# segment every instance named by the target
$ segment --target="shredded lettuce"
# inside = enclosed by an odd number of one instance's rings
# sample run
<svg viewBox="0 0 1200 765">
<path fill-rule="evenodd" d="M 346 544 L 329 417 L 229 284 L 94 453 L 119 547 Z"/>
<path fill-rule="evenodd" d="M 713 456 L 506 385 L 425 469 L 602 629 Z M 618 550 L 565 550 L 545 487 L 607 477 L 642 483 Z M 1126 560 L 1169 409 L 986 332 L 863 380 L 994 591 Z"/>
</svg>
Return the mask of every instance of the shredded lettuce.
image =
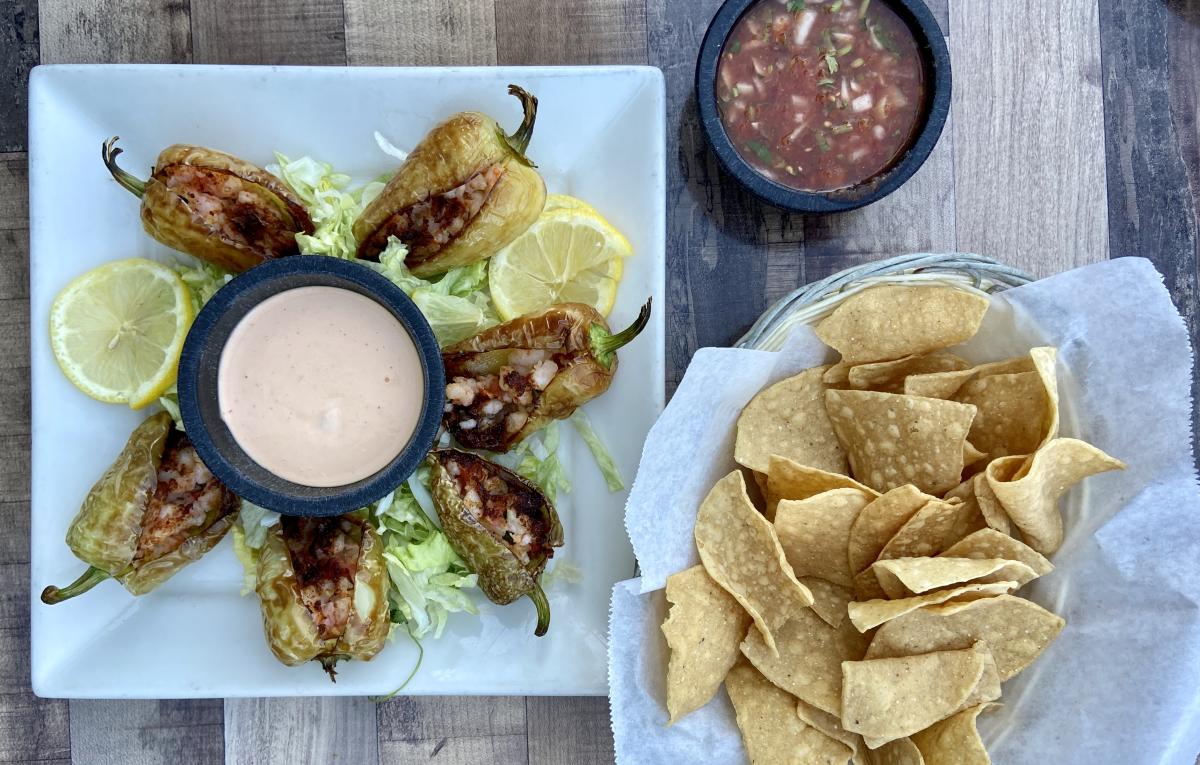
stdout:
<svg viewBox="0 0 1200 765">
<path fill-rule="evenodd" d="M 239 594 L 245 596 L 255 591 L 257 581 L 258 551 L 251 548 L 246 544 L 246 536 L 240 525 L 234 524 L 231 530 L 231 534 L 234 551 L 243 568 L 243 584 Z"/>
<path fill-rule="evenodd" d="M 238 519 L 231 529 L 234 551 L 243 567 L 243 586 L 240 594 L 244 596 L 255 591 L 259 553 L 266 539 L 269 528 L 278 522 L 279 514 L 256 505 L 243 499 Z"/>
<path fill-rule="evenodd" d="M 201 261 L 194 261 L 188 264 L 177 263 L 173 267 L 190 291 L 196 313 L 209 301 L 216 292 L 233 278 L 232 274 L 217 266 Z"/>
<path fill-rule="evenodd" d="M 276 151 L 277 165 L 269 166 L 269 170 L 279 175 L 301 199 L 315 226 L 314 234 L 296 233 L 296 241 L 302 253 L 326 255 L 347 259 L 355 258 L 357 246 L 353 233 L 353 224 L 367 203 L 382 191 L 384 182 L 377 180 L 350 191 L 351 176 L 335 171 L 331 164 L 318 161 L 308 156 L 293 160 Z"/>
<path fill-rule="evenodd" d="M 551 502 L 556 502 L 559 490 L 569 494 L 572 488 L 568 475 L 559 458 L 558 450 L 560 443 L 559 422 L 552 422 L 539 433 L 525 439 L 510 451 L 507 461 L 513 470 L 538 486 Z"/>
<path fill-rule="evenodd" d="M 389 592 L 392 621 L 405 626 L 415 640 L 431 633 L 435 638 L 440 636 L 451 613 L 463 611 L 474 614 L 478 612 L 467 590 L 476 586 L 477 579 L 451 547 L 445 534 L 433 522 L 414 494 L 413 486 L 428 480 L 427 471 L 422 470 L 407 483 L 382 499 L 372 509 L 372 516 L 384 543 L 384 554 L 392 585 Z"/>
<path fill-rule="evenodd" d="M 582 409 L 577 409 L 570 418 L 573 425 L 591 452 L 605 480 L 610 491 L 621 491 L 624 487 L 623 480 L 613 458 Z"/>
</svg>

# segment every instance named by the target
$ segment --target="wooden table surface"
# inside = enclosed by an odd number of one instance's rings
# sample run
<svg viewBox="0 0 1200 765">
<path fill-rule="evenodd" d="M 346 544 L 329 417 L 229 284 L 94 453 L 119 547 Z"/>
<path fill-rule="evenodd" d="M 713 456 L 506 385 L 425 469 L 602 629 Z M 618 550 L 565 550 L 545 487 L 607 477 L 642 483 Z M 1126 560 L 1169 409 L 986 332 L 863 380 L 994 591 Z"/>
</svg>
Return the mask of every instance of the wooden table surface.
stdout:
<svg viewBox="0 0 1200 765">
<path fill-rule="evenodd" d="M 1156 263 L 1196 339 L 1200 126 L 1200 0 L 929 0 L 949 41 L 955 77 L 952 115 L 937 149 L 915 178 L 890 198 L 863 211 L 832 217 L 788 215 L 757 203 L 721 172 L 698 127 L 692 90 L 695 53 L 717 0 L 102 0 L 0 0 L 0 389 L 0 648 L 0 763 L 222 763 L 556 763 L 576 765 L 613 762 L 607 702 L 588 698 L 403 698 L 378 705 L 362 699 L 247 699 L 127 702 L 42 700 L 30 693 L 28 665 L 28 541 L 30 432 L 26 87 L 28 69 L 37 63 L 94 62 L 381 65 L 649 63 L 665 71 L 668 97 L 668 389 L 672 391 L 697 347 L 731 344 L 777 296 L 850 265 L 909 251 L 967 251 L 987 254 L 1041 276 L 1111 257 L 1141 255 Z"/>
</svg>

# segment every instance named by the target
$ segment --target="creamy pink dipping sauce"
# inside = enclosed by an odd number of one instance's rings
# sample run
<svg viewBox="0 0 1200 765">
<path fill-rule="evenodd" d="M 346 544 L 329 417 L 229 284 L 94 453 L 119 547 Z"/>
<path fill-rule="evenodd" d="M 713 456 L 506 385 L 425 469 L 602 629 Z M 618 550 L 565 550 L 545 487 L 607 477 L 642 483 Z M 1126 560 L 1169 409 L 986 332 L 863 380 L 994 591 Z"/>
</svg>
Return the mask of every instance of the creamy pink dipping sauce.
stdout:
<svg viewBox="0 0 1200 765">
<path fill-rule="evenodd" d="M 218 374 L 218 397 L 221 416 L 242 449 L 263 468 L 286 480 L 312 487 L 343 486 L 371 476 L 392 461 L 406 445 L 420 418 L 424 395 L 421 359 L 409 333 L 386 308 L 366 296 L 336 287 L 312 286 L 293 289 L 274 295 L 249 311 L 233 329 L 222 352 Z"/>
</svg>

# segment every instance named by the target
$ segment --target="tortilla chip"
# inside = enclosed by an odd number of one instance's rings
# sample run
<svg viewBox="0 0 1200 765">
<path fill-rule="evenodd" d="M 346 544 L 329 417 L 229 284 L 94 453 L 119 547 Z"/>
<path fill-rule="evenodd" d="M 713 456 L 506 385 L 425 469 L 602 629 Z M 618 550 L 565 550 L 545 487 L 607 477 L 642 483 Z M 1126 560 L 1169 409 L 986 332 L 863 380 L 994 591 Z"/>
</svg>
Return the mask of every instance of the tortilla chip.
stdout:
<svg viewBox="0 0 1200 765">
<path fill-rule="evenodd" d="M 923 557 L 937 555 L 967 535 L 985 526 L 976 504 L 963 502 L 957 499 L 935 500 L 928 502 L 909 519 L 885 545 L 877 559 L 882 560 L 909 557 Z"/>
<path fill-rule="evenodd" d="M 812 594 L 798 582 L 787 561 L 773 527 L 751 504 L 741 472 L 736 470 L 719 480 L 700 506 L 694 531 L 700 558 L 709 576 L 732 595 L 750 615 L 772 652 L 776 651 L 773 633 L 796 611 L 805 609 L 813 603 Z"/>
<path fill-rule="evenodd" d="M 1010 534 L 1011 530 L 1010 520 L 991 489 L 985 471 L 977 474 L 971 479 L 973 495 L 983 518 L 988 527 L 1004 534 Z"/>
<path fill-rule="evenodd" d="M 851 602 L 848 606 L 848 613 L 851 621 L 860 632 L 865 632 L 878 626 L 924 606 L 937 605 L 949 602 L 960 602 L 1006 594 L 1016 589 L 1016 582 L 1005 581 L 1001 582 L 968 584 L 915 596 L 893 600 L 878 599 L 860 602 Z"/>
<path fill-rule="evenodd" d="M 910 482 L 930 494 L 940 495 L 958 484 L 964 467 L 964 446 L 975 412 L 973 406 L 942 400 L 866 391 L 843 391 L 827 390 L 824 396 L 833 428 L 847 453 L 853 477 L 881 493 Z"/>
<path fill-rule="evenodd" d="M 887 543 L 914 514 L 936 498 L 922 492 L 910 484 L 893 489 L 872 502 L 863 509 L 852 526 L 848 546 L 848 557 L 851 570 L 856 573 L 864 571 L 875 561 Z"/>
<path fill-rule="evenodd" d="M 821 340 L 841 353 L 843 360 L 855 364 L 898 359 L 909 355 L 924 354 L 965 342 L 976 333 L 989 304 L 987 297 L 956 288 L 943 286 L 910 286 L 887 285 L 869 288 L 848 298 L 816 326 L 815 332 Z"/>
<path fill-rule="evenodd" d="M 909 376 L 904 380 L 903 393 L 907 395 L 941 399 L 950 399 L 969 380 L 975 376 L 975 369 L 928 373 Z"/>
<path fill-rule="evenodd" d="M 942 651 L 907 657 L 843 662 L 842 723 L 847 730 L 862 734 L 869 747 L 873 741 L 880 744 L 916 733 L 953 714 L 960 709 L 980 680 L 985 668 L 987 654 L 970 647 L 964 650 Z"/>
<path fill-rule="evenodd" d="M 871 765 L 926 765 L 919 750 L 909 738 L 900 738 L 889 742 L 870 752 Z"/>
<path fill-rule="evenodd" d="M 849 603 L 854 599 L 851 589 L 831 583 L 815 576 L 798 577 L 801 583 L 809 589 L 813 596 L 814 602 L 811 608 L 821 619 L 831 626 L 836 628 L 841 626 L 848 614 L 847 608 Z"/>
<path fill-rule="evenodd" d="M 973 465 L 984 459 L 988 456 L 985 452 L 979 450 L 969 440 L 964 442 L 964 453 L 963 457 L 964 463 L 964 469 Z"/>
<path fill-rule="evenodd" d="M 1021 562 L 998 559 L 980 559 L 945 557 L 914 557 L 877 561 L 872 568 L 882 588 L 891 599 L 903 598 L 965 583 L 991 583 L 1003 581 L 1015 581 L 1018 588 L 1039 576 L 1032 568 Z"/>
<path fill-rule="evenodd" d="M 985 642 L 993 654 L 1001 681 L 1007 681 L 1030 665 L 1060 633 L 1066 624 L 1062 618 L 1025 599 L 1008 594 L 969 602 L 923 608 L 910 612 L 883 624 L 875 634 L 866 655 L 869 659 L 906 656 L 931 652 L 967 648 L 977 641 Z"/>
<path fill-rule="evenodd" d="M 1053 570 L 1053 565 L 1042 555 L 1018 540 L 992 529 L 982 529 L 967 536 L 944 551 L 939 557 L 977 558 L 1001 558 L 1007 560 L 1020 562 L 1028 566 L 1039 576 L 1043 576 Z"/>
<path fill-rule="evenodd" d="M 968 708 L 913 735 L 911 740 L 920 751 L 926 765 L 990 765 L 991 761 L 978 732 L 976 723 L 978 715 L 992 705 L 980 704 Z"/>
<path fill-rule="evenodd" d="M 797 697 L 833 714 L 839 714 L 842 676 L 840 668 L 843 661 L 862 659 L 868 641 L 846 620 L 838 630 L 830 627 L 810 609 L 802 609 L 778 631 L 779 656 L 772 654 L 759 632 L 750 629 L 741 646 L 741 651 L 758 670 L 777 686 Z"/>
<path fill-rule="evenodd" d="M 970 363 L 950 352 L 940 351 L 927 355 L 912 355 L 896 360 L 857 365 L 848 370 L 847 380 L 851 388 L 896 393 L 903 392 L 904 378 L 913 375 L 969 369 Z"/>
<path fill-rule="evenodd" d="M 826 735 L 842 743 L 852 750 L 856 758 L 860 756 L 863 745 L 862 737 L 858 734 L 847 731 L 842 727 L 840 719 L 835 715 L 827 712 L 801 699 L 796 699 L 797 705 L 796 712 L 799 718 L 807 724 L 819 730 Z"/>
<path fill-rule="evenodd" d="M 797 576 L 814 576 L 849 588 L 854 584 L 846 553 L 851 528 L 857 516 L 871 500 L 871 496 L 851 487 L 827 491 L 803 500 L 784 500 L 779 503 L 774 524 L 777 536 L 793 569 Z"/>
<path fill-rule="evenodd" d="M 1042 377 L 1036 372 L 1023 372 L 1013 374 L 991 375 L 974 379 L 965 383 L 952 400 L 976 406 L 977 413 L 969 434 L 969 441 L 984 453 L 989 460 L 1016 454 L 1028 455 L 1038 448 L 1046 433 L 1051 414 L 1050 398 Z"/>
<path fill-rule="evenodd" d="M 772 684 L 751 666 L 744 663 L 732 668 L 725 680 L 726 689 L 736 711 L 736 718 L 751 765 L 793 765 L 797 763 L 812 763 L 816 765 L 845 765 L 853 753 L 850 748 L 802 721 L 795 712 L 795 699 Z"/>
<path fill-rule="evenodd" d="M 848 363 L 840 360 L 839 362 L 829 367 L 822 376 L 822 380 L 828 387 L 839 388 L 845 387 L 848 383 L 848 377 L 849 371 L 854 365 Z"/>
<path fill-rule="evenodd" d="M 854 583 L 854 600 L 861 602 L 877 599 L 885 599 L 889 597 L 887 593 L 882 587 L 873 569 L 869 567 L 856 575 Z"/>
<path fill-rule="evenodd" d="M 734 598 L 709 577 L 702 566 L 696 566 L 668 577 L 666 584 L 666 598 L 672 604 L 668 617 L 661 626 L 671 652 L 667 674 L 667 705 L 671 723 L 706 704 L 716 692 L 725 676 L 740 656 L 739 646 L 752 620 Z"/>
<path fill-rule="evenodd" d="M 846 456 L 834 433 L 824 406 L 825 384 L 820 380 L 826 367 L 817 367 L 776 383 L 758 393 L 741 412 L 737 422 L 734 455 L 735 462 L 762 473 L 769 472 L 771 454 L 777 454 L 799 463 L 832 472 L 847 473 Z"/>
<path fill-rule="evenodd" d="M 767 509 L 766 515 L 769 520 L 774 520 L 776 507 L 781 499 L 802 500 L 832 489 L 845 488 L 855 488 L 874 498 L 880 495 L 876 492 L 846 475 L 834 473 L 800 464 L 790 459 L 772 454 L 764 493 Z"/>
<path fill-rule="evenodd" d="M 1024 462 L 1011 480 L 1004 480 L 1003 475 L 1018 458 L 1009 457 L 989 463 L 987 474 L 990 487 L 1009 518 L 1018 529 L 1029 546 L 1043 554 L 1053 553 L 1061 546 L 1063 535 L 1063 521 L 1058 505 L 1059 499 L 1074 485 L 1086 477 L 1111 470 L 1124 469 L 1125 464 L 1087 443 L 1075 439 L 1059 438 L 1050 441 Z"/>
</svg>

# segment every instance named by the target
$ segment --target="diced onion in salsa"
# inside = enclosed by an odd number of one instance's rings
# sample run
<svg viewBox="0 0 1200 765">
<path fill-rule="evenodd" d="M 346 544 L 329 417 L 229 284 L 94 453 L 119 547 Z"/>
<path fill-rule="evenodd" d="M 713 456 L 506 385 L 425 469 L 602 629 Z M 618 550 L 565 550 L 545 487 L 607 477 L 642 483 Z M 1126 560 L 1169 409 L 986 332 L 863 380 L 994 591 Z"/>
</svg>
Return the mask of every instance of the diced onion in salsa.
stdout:
<svg viewBox="0 0 1200 765">
<path fill-rule="evenodd" d="M 823 192 L 855 186 L 870 180 L 891 166 L 908 148 L 918 128 L 924 97 L 924 66 L 912 31 L 883 0 L 759 0 L 739 19 L 723 47 L 715 88 L 724 130 L 742 158 L 762 175 L 782 185 L 801 190 Z"/>
</svg>

